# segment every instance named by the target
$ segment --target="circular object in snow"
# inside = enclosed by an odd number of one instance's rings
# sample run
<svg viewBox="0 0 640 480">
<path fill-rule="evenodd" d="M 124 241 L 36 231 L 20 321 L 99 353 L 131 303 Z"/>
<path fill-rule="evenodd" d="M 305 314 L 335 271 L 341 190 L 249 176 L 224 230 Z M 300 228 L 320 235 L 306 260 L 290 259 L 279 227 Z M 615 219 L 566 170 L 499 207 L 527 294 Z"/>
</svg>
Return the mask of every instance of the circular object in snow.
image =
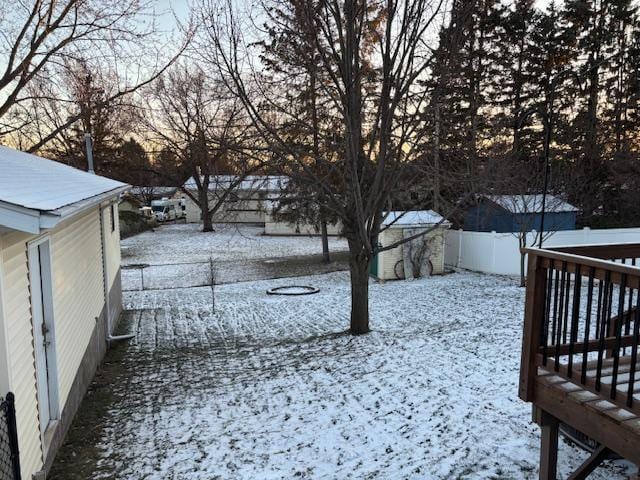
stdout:
<svg viewBox="0 0 640 480">
<path fill-rule="evenodd" d="M 290 286 L 284 286 L 276 287 L 269 289 L 266 293 L 270 295 L 289 295 L 293 296 L 300 295 L 308 295 L 318 293 L 319 289 L 315 287 L 307 286 L 294 285 Z"/>
</svg>

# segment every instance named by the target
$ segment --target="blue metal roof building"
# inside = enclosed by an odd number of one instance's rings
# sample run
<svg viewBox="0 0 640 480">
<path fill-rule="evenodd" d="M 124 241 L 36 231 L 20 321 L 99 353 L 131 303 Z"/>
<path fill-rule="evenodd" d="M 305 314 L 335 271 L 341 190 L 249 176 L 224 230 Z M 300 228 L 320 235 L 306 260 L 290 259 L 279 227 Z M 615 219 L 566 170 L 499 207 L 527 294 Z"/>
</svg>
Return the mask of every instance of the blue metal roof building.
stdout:
<svg viewBox="0 0 640 480">
<path fill-rule="evenodd" d="M 466 211 L 464 218 L 464 230 L 470 231 L 487 232 L 495 231 L 499 233 L 529 231 L 533 230 L 540 231 L 542 204 L 542 194 L 523 194 L 521 195 L 485 195 L 480 197 L 478 203 Z M 550 231 L 571 230 L 575 229 L 577 215 L 579 211 L 576 207 L 552 195 L 546 195 L 545 210 L 544 231 Z"/>
</svg>

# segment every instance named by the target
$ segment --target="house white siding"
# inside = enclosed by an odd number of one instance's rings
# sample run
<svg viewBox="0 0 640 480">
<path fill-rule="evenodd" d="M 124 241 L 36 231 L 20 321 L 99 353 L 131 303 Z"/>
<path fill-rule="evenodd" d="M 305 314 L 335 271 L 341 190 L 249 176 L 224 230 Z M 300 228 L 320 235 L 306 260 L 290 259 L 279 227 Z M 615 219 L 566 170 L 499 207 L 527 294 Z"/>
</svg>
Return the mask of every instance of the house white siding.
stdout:
<svg viewBox="0 0 640 480">
<path fill-rule="evenodd" d="M 212 219 L 214 223 L 265 223 L 265 213 L 262 207 L 262 203 L 258 200 L 243 199 L 235 202 L 225 202 L 217 212 L 213 215 Z M 186 221 L 189 223 L 198 223 L 202 221 L 201 212 L 200 208 L 190 197 L 186 197 Z M 214 206 L 213 196 L 209 205 Z"/>
<path fill-rule="evenodd" d="M 224 209 L 220 209 L 213 217 L 214 223 L 250 223 L 263 224 L 265 221 L 265 215 L 264 211 L 254 210 Z"/>
<path fill-rule="evenodd" d="M 53 283 L 54 318 L 58 360 L 58 370 L 60 405 L 64 405 L 91 336 L 104 305 L 104 296 L 99 208 L 95 208 L 89 213 L 53 232 L 51 248 Z"/>
<path fill-rule="evenodd" d="M 27 255 L 27 242 L 34 237 L 27 234 L 13 233 L 3 235 L 1 256 L 2 268 L 3 305 L 9 362 L 9 390 L 16 395 L 16 417 L 18 432 L 22 477 L 30 480 L 32 473 L 41 469 L 43 462 L 40 433 L 36 386 L 34 353 Z"/>
<path fill-rule="evenodd" d="M 101 228 L 105 228 L 104 243 L 107 261 L 108 282 L 110 289 L 118 279 L 120 260 L 119 228 L 117 218 L 117 207 L 114 211 L 114 224 L 112 229 L 110 206 L 103 207 L 102 225 L 100 219 L 100 207 L 96 207 L 60 224 L 50 232 L 43 234 L 50 239 L 54 319 L 57 362 L 59 405 L 62 412 L 68 399 L 92 336 L 105 305 Z M 17 233 L 0 235 L 0 281 L 2 308 L 0 315 L 6 334 L 6 343 L 0 346 L 0 357 L 5 349 L 8 360 L 8 385 L 2 385 L 4 393 L 11 390 L 15 394 L 22 477 L 26 479 L 43 468 L 43 453 L 38 410 L 28 262 L 28 243 L 42 236 Z M 115 312 L 119 312 L 119 306 L 114 306 Z M 4 337 L 0 331 L 0 342 Z"/>
<path fill-rule="evenodd" d="M 296 224 L 279 221 L 269 214 L 265 214 L 265 235 L 320 235 L 320 230 L 313 225 L 309 224 Z M 342 229 L 340 224 L 327 224 L 327 231 L 328 235 L 340 235 Z"/>
<path fill-rule="evenodd" d="M 185 208 L 186 218 L 187 223 L 197 223 L 201 222 L 201 210 L 197 204 L 188 196 L 185 198 L 186 210 Z"/>
</svg>

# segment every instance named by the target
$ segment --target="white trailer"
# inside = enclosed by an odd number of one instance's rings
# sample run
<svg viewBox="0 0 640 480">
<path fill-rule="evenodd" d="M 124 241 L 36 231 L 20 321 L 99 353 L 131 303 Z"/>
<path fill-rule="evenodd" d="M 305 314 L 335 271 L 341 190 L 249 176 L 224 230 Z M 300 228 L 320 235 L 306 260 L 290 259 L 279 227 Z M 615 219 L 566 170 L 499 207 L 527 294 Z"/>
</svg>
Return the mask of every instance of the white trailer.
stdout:
<svg viewBox="0 0 640 480">
<path fill-rule="evenodd" d="M 153 200 L 151 203 L 151 208 L 155 217 L 158 222 L 164 222 L 182 218 L 184 217 L 183 200 L 179 199 L 172 199 L 164 198 L 160 200 Z"/>
</svg>

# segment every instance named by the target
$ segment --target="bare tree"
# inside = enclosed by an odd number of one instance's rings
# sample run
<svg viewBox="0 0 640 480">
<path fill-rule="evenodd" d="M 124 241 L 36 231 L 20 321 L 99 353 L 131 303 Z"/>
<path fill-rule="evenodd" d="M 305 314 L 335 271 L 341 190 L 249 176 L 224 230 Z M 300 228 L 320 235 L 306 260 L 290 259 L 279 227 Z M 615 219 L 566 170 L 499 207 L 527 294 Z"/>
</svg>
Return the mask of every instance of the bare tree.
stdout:
<svg viewBox="0 0 640 480">
<path fill-rule="evenodd" d="M 342 221 L 350 252 L 351 294 L 351 333 L 358 334 L 369 332 L 368 286 L 370 262 L 377 253 L 397 246 L 411 238 L 383 247 L 377 244 L 386 211 L 392 210 L 397 194 L 408 186 L 400 184 L 404 167 L 419 157 L 417 142 L 421 134 L 420 112 L 429 102 L 429 91 L 419 80 L 428 74 L 434 60 L 438 28 L 445 19 L 444 0 L 389 0 L 378 2 L 362 0 L 273 0 L 266 8 L 294 10 L 297 28 L 293 29 L 285 25 L 275 27 L 311 34 L 311 44 L 326 82 L 321 87 L 340 121 L 332 132 L 323 129 L 323 134 L 334 142 L 340 154 L 338 160 L 330 159 L 321 173 L 309 167 L 309 150 L 292 147 L 272 119 L 292 118 L 276 81 L 264 78 L 252 55 L 250 45 L 257 40 L 246 32 L 251 31 L 229 0 L 223 7 L 211 0 L 203 0 L 203 47 L 198 49 L 204 61 L 216 68 L 232 93 L 241 100 L 255 127 L 272 150 L 287 160 L 286 170 L 324 194 L 327 207 Z M 264 116 L 265 105 L 274 113 L 271 117 Z"/>
<path fill-rule="evenodd" d="M 50 133 L 57 131 L 40 150 L 48 156 L 78 168 L 86 169 L 87 163 L 84 145 L 86 133 L 92 137 L 93 153 L 96 172 L 112 176 L 117 158 L 116 151 L 123 142 L 123 138 L 133 130 L 137 115 L 136 108 L 124 96 L 107 102 L 118 89 L 117 80 L 101 70 L 93 71 L 88 62 L 83 59 L 66 59 L 64 73 L 59 80 L 57 86 L 59 92 L 64 91 L 66 100 L 63 104 L 53 91 L 50 98 L 45 98 L 34 92 L 30 113 L 34 119 L 33 128 L 24 127 L 20 135 L 32 146 L 39 141 L 43 132 Z M 78 115 L 77 121 L 65 128 L 59 128 L 66 124 L 70 115 Z M 46 84 L 34 84 L 28 89 L 47 88 Z M 131 164 L 128 169 L 133 169 Z"/>
<path fill-rule="evenodd" d="M 425 275 L 431 275 L 433 271 L 433 266 L 431 259 L 437 239 L 432 236 L 423 236 L 405 244 L 406 253 L 411 269 L 410 278 L 420 278 Z M 413 235 L 414 231 L 410 230 L 406 233 Z M 405 272 L 404 278 L 408 277 L 407 272 Z"/>
<path fill-rule="evenodd" d="M 4 12 L 0 24 L 0 54 L 4 59 L 0 73 L 0 137 L 30 151 L 36 151 L 87 115 L 75 102 L 72 92 L 65 90 L 64 78 L 79 60 L 84 61 L 89 71 L 117 79 L 117 87 L 96 101 L 92 108 L 102 108 L 132 94 L 153 81 L 167 68 L 184 49 L 192 33 L 190 27 L 186 28 L 186 40 L 179 42 L 179 47 L 167 56 L 164 42 L 160 42 L 154 19 L 153 2 L 130 0 L 115 2 L 103 2 L 99 0 L 34 0 L 30 2 L 18 2 L 0 0 L 0 9 Z"/>
<path fill-rule="evenodd" d="M 230 97 L 222 84 L 214 78 L 207 77 L 203 71 L 194 66 L 179 65 L 161 78 L 149 93 L 153 101 L 148 110 L 146 125 L 152 141 L 161 145 L 164 150 L 169 151 L 190 171 L 196 194 L 187 188 L 183 188 L 184 193 L 197 204 L 202 213 L 203 231 L 213 231 L 213 215 L 222 208 L 233 192 L 248 176 L 264 167 L 270 157 L 256 154 L 256 145 L 239 100 Z"/>
<path fill-rule="evenodd" d="M 544 225 L 544 231 L 541 231 L 541 216 L 543 208 L 542 199 L 542 194 L 537 193 L 533 194 L 524 192 L 516 194 L 490 197 L 494 202 L 498 202 L 504 208 L 511 213 L 515 226 L 512 235 L 518 239 L 520 254 L 520 286 L 524 287 L 526 283 L 526 255 L 522 249 L 530 247 L 535 247 L 549 238 L 563 226 L 549 217 L 549 213 L 560 212 L 569 206 L 561 198 L 550 195 L 546 195 L 544 210 L 547 215 Z"/>
</svg>

